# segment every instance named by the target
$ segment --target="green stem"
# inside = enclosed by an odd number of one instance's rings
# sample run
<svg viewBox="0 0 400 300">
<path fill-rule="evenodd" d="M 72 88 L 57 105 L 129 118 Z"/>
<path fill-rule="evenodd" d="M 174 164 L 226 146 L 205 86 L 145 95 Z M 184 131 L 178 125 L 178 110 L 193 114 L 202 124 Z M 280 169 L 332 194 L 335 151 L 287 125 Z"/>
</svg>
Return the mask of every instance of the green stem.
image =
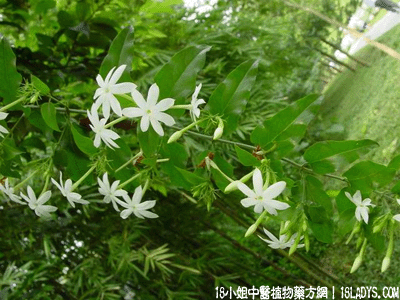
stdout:
<svg viewBox="0 0 400 300">
<path fill-rule="evenodd" d="M 121 117 L 118 117 L 120 118 L 116 119 L 113 121 L 105 125 L 104 128 L 109 128 L 114 125 L 122 121 L 127 119 L 127 117 L 125 116 Z"/>
<path fill-rule="evenodd" d="M 210 162 L 210 166 L 220 172 L 221 175 L 226 178 L 229 182 L 233 182 L 234 180 L 232 179 L 221 170 L 211 159 Z M 206 159 L 208 158 L 207 156 Z"/>
<path fill-rule="evenodd" d="M 190 110 L 192 109 L 192 105 L 188 104 L 190 105 L 175 105 L 169 108 L 170 109 L 185 109 Z"/>
<path fill-rule="evenodd" d="M 141 175 L 141 173 L 139 173 L 135 175 L 126 181 L 120 184 L 120 185 L 116 188 L 121 189 L 127 185 L 131 182 L 133 181 Z"/>
<path fill-rule="evenodd" d="M 149 184 L 149 181 L 151 180 L 147 179 L 144 186 L 142 192 L 142 194 L 143 196 L 148 188 Z"/>
<path fill-rule="evenodd" d="M 25 101 L 25 97 L 22 97 L 13 102 L 8 104 L 9 105 L 3 106 L 5 107 L 0 108 L 0 112 L 4 112 L 5 111 L 9 108 L 14 106 L 21 102 Z"/>
<path fill-rule="evenodd" d="M 50 179 L 50 175 L 47 175 L 46 177 L 44 186 L 40 195 L 41 195 L 47 190 Z"/>
<path fill-rule="evenodd" d="M 80 183 L 84 181 L 93 171 L 94 170 L 95 170 L 97 166 L 95 163 L 79 180 L 72 185 L 71 192 L 78 187 Z"/>
<path fill-rule="evenodd" d="M 138 158 L 144 154 L 142 153 L 144 152 L 140 151 L 138 153 L 125 163 L 116 170 L 115 173 L 119 172 L 121 170 L 127 166 L 131 163 Z"/>
<path fill-rule="evenodd" d="M 18 184 L 14 186 L 14 190 L 16 190 L 20 188 L 21 187 L 32 178 L 35 174 L 41 170 L 41 168 L 37 168 L 36 170 L 21 182 Z"/>
</svg>

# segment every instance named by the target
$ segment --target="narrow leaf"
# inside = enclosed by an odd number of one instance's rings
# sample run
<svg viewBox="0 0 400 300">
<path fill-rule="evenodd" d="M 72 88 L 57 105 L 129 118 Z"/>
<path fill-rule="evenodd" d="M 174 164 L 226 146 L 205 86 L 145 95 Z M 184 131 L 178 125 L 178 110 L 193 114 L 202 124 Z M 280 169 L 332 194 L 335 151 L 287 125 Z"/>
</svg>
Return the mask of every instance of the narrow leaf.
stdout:
<svg viewBox="0 0 400 300">
<path fill-rule="evenodd" d="M 257 159 L 250 153 L 242 149 L 235 145 L 235 147 L 236 153 L 241 164 L 242 164 L 245 166 L 258 166 L 262 163 Z"/>
<path fill-rule="evenodd" d="M 22 76 L 17 72 L 16 65 L 16 58 L 7 40 L 4 37 L 0 39 L 0 97 L 4 98 L 3 104 L 7 104 L 12 102 L 16 99 L 17 89 L 18 89 L 22 79 Z"/>
<path fill-rule="evenodd" d="M 91 155 L 97 152 L 97 148 L 95 147 L 94 147 L 92 139 L 81 134 L 74 126 L 75 125 L 74 123 L 72 127 L 71 125 L 71 129 L 73 137 L 73 138 L 78 148 L 84 153 L 88 155 Z"/>
<path fill-rule="evenodd" d="M 37 77 L 33 75 L 31 75 L 31 81 L 34 86 L 42 95 L 46 95 L 50 93 L 50 88 L 42 81 Z"/>
<path fill-rule="evenodd" d="M 52 129 L 56 131 L 60 131 L 60 130 L 57 123 L 56 111 L 55 106 L 51 103 L 45 103 L 41 105 L 41 113 L 44 120 L 47 125 Z"/>
<path fill-rule="evenodd" d="M 243 63 L 230 73 L 224 81 L 220 83 L 211 95 L 208 102 L 208 106 L 212 114 L 220 115 L 223 117 L 227 124 L 225 131 L 230 132 L 236 129 L 238 121 L 245 108 L 250 95 L 250 91 L 254 84 L 256 78 L 258 66 L 258 61 L 250 60 Z"/>
<path fill-rule="evenodd" d="M 130 82 L 131 80 L 129 73 L 132 67 L 132 62 L 134 51 L 133 52 L 134 40 L 134 33 L 133 28 L 130 26 L 122 30 L 115 38 L 111 44 L 107 55 L 104 59 L 101 65 L 99 74 L 104 78 L 113 67 L 118 67 L 122 65 L 127 65 L 120 79 L 120 82 Z"/>
<path fill-rule="evenodd" d="M 270 143 L 278 139 L 278 137 L 283 135 L 287 130 L 291 129 L 296 120 L 318 99 L 318 95 L 314 94 L 311 94 L 295 102 L 289 106 L 279 112 L 271 118 L 265 121 L 263 127 L 259 127 L 255 129 L 251 135 L 251 141 L 256 144 L 258 144 L 263 147 L 267 146 Z"/>
</svg>

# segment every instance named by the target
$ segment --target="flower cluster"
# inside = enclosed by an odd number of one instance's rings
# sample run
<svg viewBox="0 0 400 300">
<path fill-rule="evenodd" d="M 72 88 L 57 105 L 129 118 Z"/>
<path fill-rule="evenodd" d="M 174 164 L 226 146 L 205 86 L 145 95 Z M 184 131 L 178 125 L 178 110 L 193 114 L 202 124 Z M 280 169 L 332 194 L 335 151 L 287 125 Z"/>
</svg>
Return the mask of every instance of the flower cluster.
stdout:
<svg viewBox="0 0 400 300">
<path fill-rule="evenodd" d="M 147 99 L 144 99 L 143 95 L 136 89 L 137 85 L 129 82 L 117 83 L 121 77 L 127 65 L 121 65 L 116 69 L 112 68 L 104 80 L 100 74 L 95 77 L 99 87 L 95 92 L 94 97 L 95 101 L 90 110 L 87 111 L 88 117 L 91 123 L 90 127 L 95 134 L 94 146 L 98 148 L 101 144 L 101 140 L 108 148 L 120 148 L 115 142 L 120 136 L 112 130 L 108 128 L 107 122 L 110 116 L 110 110 L 118 116 L 122 118 L 126 117 L 131 118 L 141 118 L 140 123 L 140 129 L 144 132 L 148 131 L 150 125 L 158 135 L 163 136 L 164 132 L 161 123 L 172 127 L 175 123 L 175 119 L 165 112 L 173 107 L 175 100 L 169 97 L 158 102 L 160 92 L 157 84 L 155 83 L 151 86 L 148 92 Z M 201 88 L 201 83 L 195 90 L 192 96 L 191 104 L 186 107 L 190 109 L 190 114 L 194 122 L 200 115 L 199 105 L 206 103 L 203 99 L 197 99 L 199 93 Z M 115 95 L 121 95 L 123 94 L 130 94 L 137 107 L 129 107 L 122 109 L 120 104 Z M 100 119 L 98 111 L 101 106 L 104 117 Z"/>
<path fill-rule="evenodd" d="M 270 240 L 262 238 L 260 235 L 259 238 L 266 242 L 270 248 L 275 249 L 281 249 L 290 248 L 295 242 L 297 235 L 297 233 L 293 234 L 290 238 L 283 234 L 279 236 L 279 239 L 277 238 L 270 232 L 264 228 L 264 231 L 266 235 L 270 238 Z M 301 244 L 297 245 L 297 249 L 298 248 L 304 247 L 304 244 Z"/>
</svg>

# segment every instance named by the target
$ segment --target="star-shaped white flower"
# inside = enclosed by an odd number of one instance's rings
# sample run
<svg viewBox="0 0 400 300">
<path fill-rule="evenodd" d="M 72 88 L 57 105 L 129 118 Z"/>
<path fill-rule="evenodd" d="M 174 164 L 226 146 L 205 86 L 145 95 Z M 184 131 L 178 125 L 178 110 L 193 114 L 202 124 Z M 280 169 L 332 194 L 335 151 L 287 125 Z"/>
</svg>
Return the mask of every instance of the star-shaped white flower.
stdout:
<svg viewBox="0 0 400 300">
<path fill-rule="evenodd" d="M 72 185 L 72 181 L 71 179 L 67 179 L 64 186 L 62 178 L 62 172 L 60 172 L 60 184 L 56 182 L 52 177 L 51 180 L 56 187 L 60 190 L 63 196 L 67 198 L 67 199 L 73 208 L 75 208 L 75 204 L 74 202 L 82 204 L 89 204 L 89 201 L 82 199 L 81 200 L 82 196 L 79 194 L 71 191 Z"/>
<path fill-rule="evenodd" d="M 270 232 L 264 228 L 264 231 L 266 235 L 270 238 L 270 240 L 262 238 L 263 237 L 259 236 L 260 238 L 261 239 L 267 243 L 268 243 L 268 246 L 274 249 L 281 249 L 290 248 L 294 243 L 297 236 L 297 232 L 289 238 L 285 235 L 280 235 L 279 239 L 277 238 Z M 304 244 L 301 244 L 297 245 L 297 249 L 298 248 L 304 247 Z"/>
<path fill-rule="evenodd" d="M 352 197 L 351 194 L 347 192 L 345 192 L 346 197 L 353 202 L 356 206 L 355 216 L 358 221 L 364 220 L 364 222 L 368 224 L 369 215 L 369 210 L 368 206 L 372 206 L 372 207 L 376 206 L 371 203 L 371 199 L 367 198 L 363 200 L 362 201 L 362 196 L 360 191 L 358 189 L 355 194 Z"/>
<path fill-rule="evenodd" d="M 0 190 L 6 195 L 13 201 L 20 204 L 24 204 L 25 205 L 26 203 L 22 201 L 20 201 L 21 197 L 15 194 L 14 193 L 14 189 L 9 185 L 8 178 L 6 178 L 4 182 L 4 184 L 0 184 Z"/>
<path fill-rule="evenodd" d="M 123 201 L 116 197 L 120 197 L 126 195 L 127 195 L 127 191 L 126 191 L 122 189 L 117 190 L 120 180 L 114 181 L 111 186 L 108 179 L 108 174 L 104 172 L 103 179 L 102 181 L 99 177 L 98 179 L 98 183 L 100 187 L 99 189 L 99 193 L 105 196 L 103 200 L 106 204 L 112 202 L 112 204 L 115 210 L 119 212 L 120 211 L 117 205 L 117 202 L 122 205 Z"/>
<path fill-rule="evenodd" d="M 107 120 L 106 118 L 102 118 L 100 121 L 96 108 L 92 105 L 91 113 L 87 110 L 88 117 L 91 123 L 90 126 L 94 133 L 95 133 L 94 145 L 97 149 L 100 145 L 101 144 L 101 140 L 110 148 L 119 148 L 119 146 L 113 141 L 121 137 L 118 134 L 113 131 L 109 129 L 106 129 L 105 127 Z"/>
<path fill-rule="evenodd" d="M 135 84 L 128 82 L 116 84 L 116 83 L 120 78 L 126 67 L 126 65 L 122 65 L 114 71 L 115 67 L 112 68 L 104 80 L 100 74 L 97 75 L 96 80 L 100 87 L 95 91 L 94 99 L 97 99 L 94 105 L 95 105 L 96 109 L 102 105 L 103 114 L 107 120 L 110 113 L 110 107 L 118 116 L 122 116 L 122 112 L 120 104 L 118 100 L 113 94 L 122 94 L 129 93 L 137 87 Z"/>
<path fill-rule="evenodd" d="M 159 88 L 157 84 L 153 84 L 150 88 L 148 93 L 147 102 L 141 94 L 141 93 L 136 90 L 132 90 L 132 97 L 138 106 L 139 107 L 131 107 L 123 109 L 122 113 L 126 116 L 130 118 L 141 117 L 140 127 L 143 133 L 148 130 L 150 123 L 155 131 L 161 136 L 163 136 L 164 132 L 162 127 L 159 122 L 162 122 L 168 126 L 171 126 L 175 124 L 175 120 L 169 115 L 163 112 L 167 110 L 174 105 L 174 99 L 170 98 L 164 99 L 157 103 L 159 95 Z"/>
<path fill-rule="evenodd" d="M 131 200 L 128 194 L 124 195 L 123 198 L 126 202 L 120 202 L 120 205 L 127 208 L 120 213 L 121 218 L 125 219 L 133 213 L 136 217 L 141 218 L 156 218 L 159 216 L 156 214 L 146 210 L 153 208 L 156 204 L 156 200 L 151 200 L 140 203 L 142 199 L 143 195 L 142 187 L 140 186 L 135 189 L 135 191 L 133 196 Z"/>
<path fill-rule="evenodd" d="M 273 184 L 264 190 L 263 187 L 263 181 L 261 171 L 258 169 L 256 169 L 253 174 L 253 181 L 254 191 L 252 190 L 242 182 L 238 182 L 238 187 L 241 192 L 245 194 L 248 198 L 241 200 L 241 204 L 245 207 L 254 206 L 254 211 L 257 213 L 261 213 L 265 208 L 268 212 L 273 215 L 277 215 L 277 210 L 283 210 L 288 208 L 290 206 L 288 204 L 280 201 L 273 200 L 282 193 L 286 186 L 286 182 L 282 181 Z"/>
<path fill-rule="evenodd" d="M 6 133 L 7 135 L 8 131 L 4 126 L 0 125 L 0 137 L 4 137 L 3 133 Z M 0 120 L 4 120 L 8 115 L 8 113 L 0 112 Z"/>
<path fill-rule="evenodd" d="M 202 86 L 202 84 L 200 84 L 196 87 L 195 91 L 192 96 L 191 105 L 192 106 L 190 112 L 191 117 L 194 123 L 195 121 L 196 123 L 196 117 L 197 119 L 200 115 L 200 109 L 197 107 L 200 105 L 206 103 L 203 99 L 197 99 L 199 93 Z"/>
<path fill-rule="evenodd" d="M 395 220 L 399 222 L 400 222 L 400 214 L 396 214 L 398 215 L 394 215 L 393 218 Z M 400 199 L 397 199 L 398 204 L 400 205 Z"/>
<path fill-rule="evenodd" d="M 27 201 L 30 208 L 35 211 L 36 215 L 40 217 L 42 216 L 46 217 L 50 217 L 50 213 L 56 211 L 57 207 L 49 205 L 42 205 L 45 203 L 50 199 L 51 195 L 51 191 L 47 191 L 41 195 L 40 195 L 39 199 L 37 199 L 35 194 L 31 187 L 29 185 L 27 189 L 28 196 L 25 195 L 21 192 L 20 194 L 23 199 Z"/>
</svg>

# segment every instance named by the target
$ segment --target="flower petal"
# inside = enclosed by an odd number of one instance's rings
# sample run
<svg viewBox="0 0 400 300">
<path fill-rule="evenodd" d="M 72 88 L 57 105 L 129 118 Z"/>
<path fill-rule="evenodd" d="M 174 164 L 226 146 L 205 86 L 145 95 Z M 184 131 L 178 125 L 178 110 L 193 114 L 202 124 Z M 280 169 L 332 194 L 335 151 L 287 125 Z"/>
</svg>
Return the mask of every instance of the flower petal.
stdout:
<svg viewBox="0 0 400 300">
<path fill-rule="evenodd" d="M 168 126 L 173 126 L 175 124 L 175 120 L 171 116 L 167 114 L 162 112 L 159 112 L 155 114 L 156 119 L 161 122 L 162 122 Z"/>
<path fill-rule="evenodd" d="M 147 218 L 156 218 L 160 217 L 156 214 L 148 211 L 143 210 L 145 211 L 139 211 L 140 214 Z"/>
<path fill-rule="evenodd" d="M 142 109 L 135 107 L 130 107 L 122 110 L 122 113 L 123 115 L 129 117 L 127 118 L 142 117 L 145 113 Z"/>
<path fill-rule="evenodd" d="M 50 192 L 52 191 L 47 191 L 41 195 L 37 201 L 37 205 L 42 205 L 47 202 L 50 198 L 52 193 Z"/>
<path fill-rule="evenodd" d="M 155 82 L 150 88 L 148 92 L 147 100 L 147 104 L 151 107 L 156 105 L 159 95 L 159 88 L 157 84 Z"/>
<path fill-rule="evenodd" d="M 101 75 L 99 73 L 96 77 L 97 84 L 101 87 L 103 87 L 105 84 L 103 79 Z"/>
<path fill-rule="evenodd" d="M 242 200 L 241 199 L 241 204 L 245 207 L 249 207 L 257 204 L 260 201 L 258 201 L 253 198 L 246 198 Z"/>
<path fill-rule="evenodd" d="M 133 89 L 134 89 L 138 86 L 133 83 L 127 82 L 123 82 L 125 83 L 121 83 L 110 86 L 110 92 L 113 94 L 122 94 L 131 93 Z"/>
<path fill-rule="evenodd" d="M 105 81 L 104 79 L 105 85 L 108 85 L 110 81 L 110 79 L 112 76 L 115 69 L 115 67 L 113 67 L 108 73 L 106 76 Z"/>
<path fill-rule="evenodd" d="M 156 132 L 158 135 L 163 136 L 164 136 L 164 132 L 162 127 L 159 122 L 155 119 L 154 118 L 150 118 L 150 121 L 153 128 Z"/>
<path fill-rule="evenodd" d="M 265 233 L 270 239 L 271 241 L 275 241 L 277 242 L 279 241 L 278 238 L 275 237 L 272 233 L 267 230 L 268 229 L 263 228 L 263 229 Z"/>
<path fill-rule="evenodd" d="M 131 95 L 134 101 L 138 106 L 139 107 L 144 110 L 147 110 L 148 106 L 148 105 L 141 93 L 138 90 L 134 89 L 131 91 Z"/>
<path fill-rule="evenodd" d="M 253 186 L 256 194 L 260 196 L 263 194 L 263 181 L 261 172 L 257 167 L 254 172 L 252 177 L 253 181 Z"/>
<path fill-rule="evenodd" d="M 122 112 L 120 104 L 118 100 L 114 95 L 110 95 L 110 99 L 109 103 L 110 103 L 112 109 L 119 117 L 122 116 Z"/>
<path fill-rule="evenodd" d="M 400 222 L 400 214 L 396 214 L 398 215 L 393 216 L 393 219 L 399 222 Z"/>
<path fill-rule="evenodd" d="M 175 104 L 174 103 L 175 100 L 171 98 L 167 98 L 162 100 L 154 106 L 159 111 L 164 111 L 168 109 Z"/>
<path fill-rule="evenodd" d="M 353 199 L 354 203 L 358 204 L 357 205 L 361 204 L 362 198 L 362 196 L 360 190 L 357 190 L 355 194 L 353 195 Z"/>
<path fill-rule="evenodd" d="M 278 196 L 283 192 L 286 187 L 286 182 L 282 181 L 275 183 L 268 187 L 264 192 L 264 196 L 269 198 L 270 199 L 276 198 Z"/>
<path fill-rule="evenodd" d="M 237 186 L 239 190 L 247 196 L 251 198 L 255 198 L 256 196 L 256 195 L 248 186 L 241 182 L 238 182 Z"/>
<path fill-rule="evenodd" d="M 148 130 L 150 122 L 149 117 L 146 113 L 141 119 L 140 126 L 142 132 L 146 132 Z"/>
<path fill-rule="evenodd" d="M 126 67 L 126 65 L 120 65 L 115 71 L 109 80 L 109 84 L 112 85 L 113 85 L 119 80 L 123 73 Z"/>
<path fill-rule="evenodd" d="M 274 200 L 269 200 L 267 201 L 263 201 L 263 204 L 266 209 L 268 207 L 266 206 L 279 210 L 284 210 L 290 207 L 290 205 L 286 203 L 280 201 Z"/>
<path fill-rule="evenodd" d="M 126 208 L 128 209 L 123 210 L 120 215 L 122 219 L 126 219 L 127 218 L 132 214 L 133 210 L 130 208 Z"/>
</svg>

